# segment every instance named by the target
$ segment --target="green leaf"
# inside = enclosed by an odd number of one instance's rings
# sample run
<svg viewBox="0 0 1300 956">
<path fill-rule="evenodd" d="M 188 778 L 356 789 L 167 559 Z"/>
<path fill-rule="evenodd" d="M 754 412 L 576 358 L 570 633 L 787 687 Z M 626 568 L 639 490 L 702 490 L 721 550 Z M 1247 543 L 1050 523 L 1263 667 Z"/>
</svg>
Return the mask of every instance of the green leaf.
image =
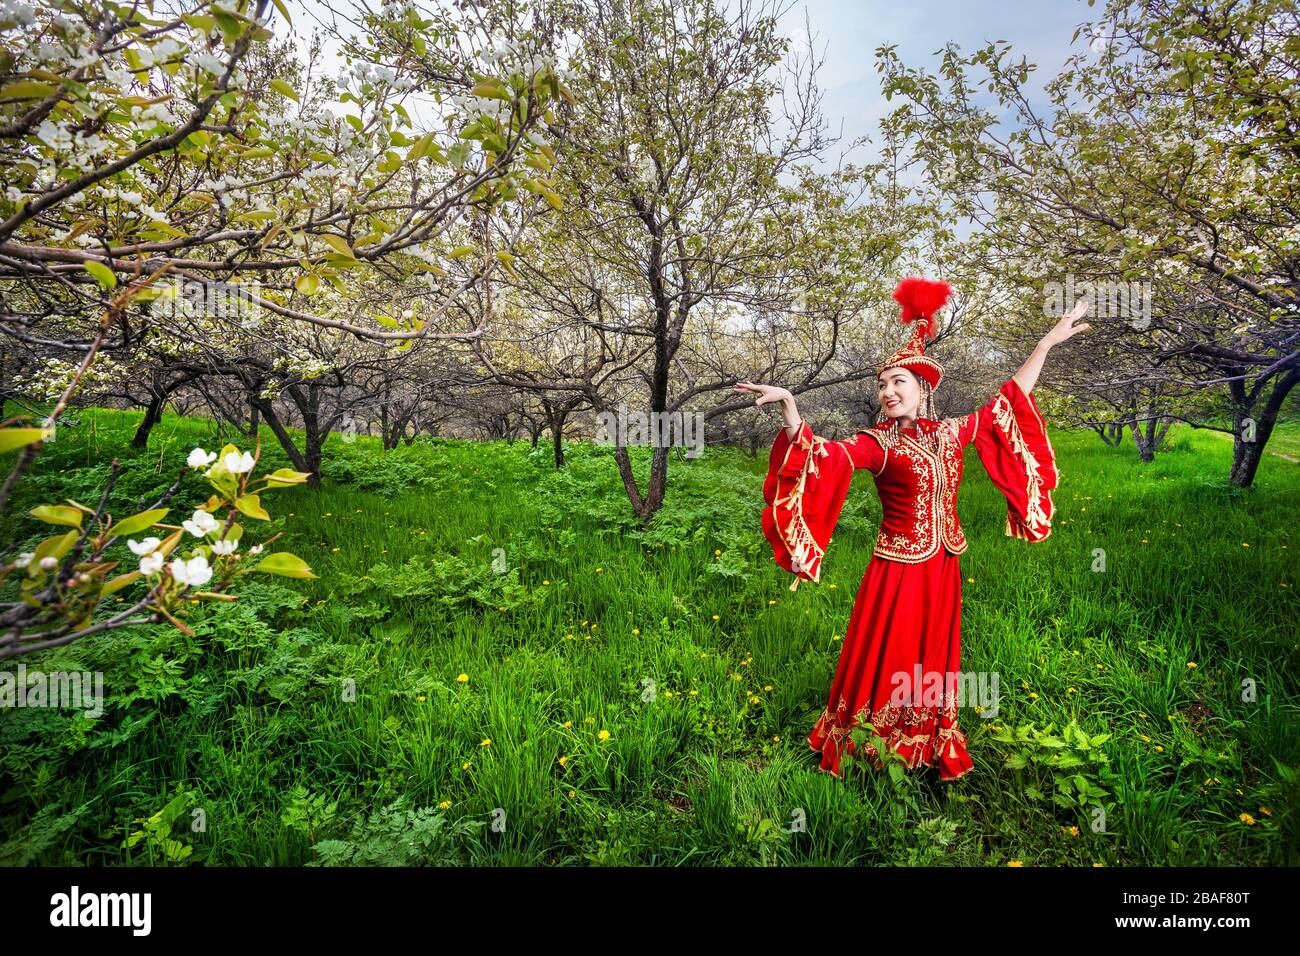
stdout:
<svg viewBox="0 0 1300 956">
<path fill-rule="evenodd" d="M 292 21 L 283 0 L 273 0 L 274 5 L 281 15 L 285 18 L 286 24 L 292 26 Z"/>
<path fill-rule="evenodd" d="M 0 89 L 0 100 L 18 100 L 44 98 L 55 92 L 55 87 L 50 84 L 32 81 L 20 81 L 8 85 Z"/>
<path fill-rule="evenodd" d="M 307 274 L 298 277 L 295 281 L 295 288 L 304 295 L 313 295 L 319 290 L 319 279 L 317 275 L 313 274 Z"/>
<path fill-rule="evenodd" d="M 32 516 L 46 523 L 81 528 L 82 512 L 75 508 L 59 505 L 41 505 L 31 510 Z"/>
<path fill-rule="evenodd" d="M 139 570 L 120 575 L 106 582 L 101 589 L 100 593 L 101 597 L 105 597 L 117 591 L 143 576 Z"/>
<path fill-rule="evenodd" d="M 433 144 L 433 133 L 431 132 L 420 137 L 407 153 L 406 160 L 411 161 L 418 160 L 428 154 L 429 150 Z"/>
<path fill-rule="evenodd" d="M 63 535 L 57 535 L 46 539 L 39 544 L 33 553 L 33 557 L 29 565 L 29 574 L 34 575 L 39 572 L 39 563 L 46 556 L 61 558 L 71 549 L 80 535 L 80 531 L 74 529 Z"/>
<path fill-rule="evenodd" d="M 477 84 L 471 91 L 472 95 L 487 98 L 494 98 L 506 100 L 511 99 L 512 93 L 498 81 L 491 80 Z"/>
<path fill-rule="evenodd" d="M 266 556 L 253 570 L 286 577 L 303 578 L 318 578 L 310 569 L 306 562 L 291 553 L 285 552 L 276 552 Z"/>
<path fill-rule="evenodd" d="M 51 436 L 52 430 L 40 428 L 6 428 L 0 430 L 0 454 L 6 453 L 47 438 Z"/>
<path fill-rule="evenodd" d="M 270 81 L 270 88 L 295 101 L 300 101 L 299 96 L 290 84 L 283 80 L 278 78 Z"/>
<path fill-rule="evenodd" d="M 117 279 L 115 273 L 110 268 L 103 264 L 96 261 L 87 261 L 83 263 L 84 268 L 96 279 L 101 287 L 105 289 L 111 289 L 115 287 L 117 283 Z"/>
<path fill-rule="evenodd" d="M 330 246 L 341 255 L 351 258 L 355 258 L 354 252 L 342 237 L 327 233 L 323 233 L 320 237 L 324 242 Z"/>
<path fill-rule="evenodd" d="M 242 513 L 251 518 L 262 520 L 270 520 L 269 514 L 261 507 L 259 496 L 255 494 L 246 494 L 235 499 L 235 507 Z"/>
<path fill-rule="evenodd" d="M 280 468 L 266 476 L 267 487 L 285 487 L 305 483 L 312 473 L 301 472 L 288 468 Z"/>
<path fill-rule="evenodd" d="M 148 510 L 129 517 L 113 524 L 110 529 L 115 535 L 122 536 L 132 535 L 151 527 L 159 522 L 167 514 L 169 509 L 163 508 Z"/>
</svg>

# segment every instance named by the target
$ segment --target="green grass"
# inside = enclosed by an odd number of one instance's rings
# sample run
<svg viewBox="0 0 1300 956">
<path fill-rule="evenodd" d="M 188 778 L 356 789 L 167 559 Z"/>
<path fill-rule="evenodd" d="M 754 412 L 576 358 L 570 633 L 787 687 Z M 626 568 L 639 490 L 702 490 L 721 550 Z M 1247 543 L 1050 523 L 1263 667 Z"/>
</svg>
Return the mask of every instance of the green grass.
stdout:
<svg viewBox="0 0 1300 956">
<path fill-rule="evenodd" d="M 1299 862 L 1297 665 L 1299 465 L 1268 455 L 1251 490 L 1225 488 L 1232 445 L 1207 432 L 1177 427 L 1169 450 L 1149 466 L 1085 433 L 1052 432 L 1062 478 L 1053 535 L 1035 546 L 1003 536 L 1004 505 L 970 449 L 959 511 L 971 546 L 964 556 L 963 669 L 999 672 L 1002 710 L 995 721 L 960 712 L 977 770 L 955 784 L 940 784 L 930 769 L 898 780 L 860 767 L 841 782 L 821 772 L 805 738 L 825 704 L 845 627 L 873 542 L 880 509 L 869 476 L 859 471 L 817 584 L 791 592 L 758 528 L 765 461 L 727 448 L 672 464 L 667 507 L 648 531 L 633 523 L 609 449 L 569 444 L 569 468 L 555 473 L 548 445 L 428 441 L 384 455 L 364 438 L 351 446 L 330 440 L 323 490 L 279 490 L 266 501 L 287 545 L 320 573 L 319 581 L 246 580 L 239 602 L 198 611 L 195 639 L 163 625 L 106 635 L 24 661 L 29 668 L 103 670 L 109 702 L 99 722 L 65 710 L 0 711 L 0 862 L 139 864 L 162 861 L 163 839 L 122 842 L 171 802 L 172 838 L 208 864 L 297 865 L 312 862 L 459 862 L 479 864 L 684 864 L 1237 865 Z M 0 523 L 3 540 L 25 547 L 42 529 L 20 516 L 37 501 L 92 497 L 114 454 L 124 458 L 120 509 L 169 484 L 193 444 L 219 445 L 214 423 L 167 417 L 142 455 L 126 447 L 140 414 L 94 411 L 58 434 Z M 1078 771 L 1107 792 L 1105 832 L 1092 832 L 1089 808 L 1054 805 L 1051 773 L 1005 766 L 1009 754 L 1051 753 L 994 739 L 1028 723 L 1059 728 L 1072 721 L 1100 743 L 1110 772 Z M 199 479 L 188 478 L 181 508 L 206 498 Z M 1243 679 L 1259 687 L 1256 702 L 1242 701 Z"/>
</svg>

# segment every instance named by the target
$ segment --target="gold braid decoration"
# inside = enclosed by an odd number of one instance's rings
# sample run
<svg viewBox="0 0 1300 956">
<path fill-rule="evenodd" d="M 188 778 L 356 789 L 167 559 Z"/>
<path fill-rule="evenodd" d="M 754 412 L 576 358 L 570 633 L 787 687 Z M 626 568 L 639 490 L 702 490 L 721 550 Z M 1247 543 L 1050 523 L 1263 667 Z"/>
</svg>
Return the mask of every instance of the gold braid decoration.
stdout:
<svg viewBox="0 0 1300 956">
<path fill-rule="evenodd" d="M 1010 403 L 1005 395 L 1000 395 L 993 409 L 995 423 L 1009 439 L 1013 450 L 1021 459 L 1027 475 L 1027 493 L 1026 522 L 1036 527 L 1041 526 L 1050 527 L 1050 520 L 1042 508 L 1040 502 L 1040 477 L 1036 458 L 1030 449 L 1020 430 Z"/>
<path fill-rule="evenodd" d="M 791 518 L 784 529 L 776 527 L 791 558 L 796 575 L 789 590 L 796 591 L 801 579 L 796 572 L 808 567 L 815 558 L 824 557 L 824 551 L 816 542 L 804 519 L 802 511 L 802 502 L 807 476 L 819 474 L 815 458 L 830 455 L 825 446 L 828 440 L 814 435 L 808 449 L 808 454 L 796 480 L 795 486 L 788 495 L 776 498 L 773 505 L 773 514 L 777 506 L 787 506 L 792 513 Z M 819 562 L 812 580 L 819 583 L 821 567 Z"/>
</svg>

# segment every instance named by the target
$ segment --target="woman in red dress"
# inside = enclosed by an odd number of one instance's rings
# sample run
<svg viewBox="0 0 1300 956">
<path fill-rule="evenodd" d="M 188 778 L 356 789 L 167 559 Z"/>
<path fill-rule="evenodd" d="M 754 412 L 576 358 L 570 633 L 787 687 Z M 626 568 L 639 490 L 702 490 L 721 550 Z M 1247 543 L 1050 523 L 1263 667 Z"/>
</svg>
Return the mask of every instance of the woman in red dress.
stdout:
<svg viewBox="0 0 1300 956">
<path fill-rule="evenodd" d="M 801 419 L 789 390 L 742 381 L 735 390 L 760 394 L 754 405 L 781 401 L 786 425 L 775 438 L 764 488 L 763 531 L 780 566 L 796 574 L 791 590 L 804 578 L 816 582 L 855 468 L 870 470 L 883 506 L 881 528 L 853 608 L 827 705 L 808 737 L 809 746 L 821 755 L 820 768 L 838 777 L 842 754 L 855 752 L 849 732 L 867 722 L 910 767 L 937 766 L 941 780 L 956 780 L 974 768 L 956 718 L 955 683 L 960 664 L 961 573 L 958 556 L 968 547 L 955 510 L 965 447 L 973 442 L 981 462 L 1008 503 L 1006 534 L 1033 543 L 1049 537 L 1054 506 L 1050 495 L 1058 480 L 1054 452 L 1031 392 L 1050 347 L 1090 327 L 1072 323 L 1086 312 L 1086 301 L 1062 319 L 1040 342 L 1021 368 L 983 407 L 965 416 L 935 420 L 932 394 L 944 372 L 943 366 L 924 352 L 925 339 L 934 337 L 934 313 L 948 300 L 948 284 L 909 277 L 894 290 L 904 324 L 920 319 L 909 343 L 877 368 L 881 412 L 875 427 L 834 443 L 817 436 Z M 940 695 L 896 692 L 919 673 L 939 684 Z M 877 769 L 883 765 L 874 746 L 866 745 Z"/>
</svg>

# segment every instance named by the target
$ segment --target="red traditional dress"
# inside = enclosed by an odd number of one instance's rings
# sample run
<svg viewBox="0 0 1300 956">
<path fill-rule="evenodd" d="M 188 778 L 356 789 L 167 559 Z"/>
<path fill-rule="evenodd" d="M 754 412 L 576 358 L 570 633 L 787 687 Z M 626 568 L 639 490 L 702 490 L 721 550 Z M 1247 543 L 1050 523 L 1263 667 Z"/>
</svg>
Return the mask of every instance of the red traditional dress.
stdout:
<svg viewBox="0 0 1300 956">
<path fill-rule="evenodd" d="M 819 438 L 805 422 L 792 442 L 782 427 L 771 450 L 761 525 L 779 565 L 800 577 L 816 582 L 855 469 L 866 468 L 872 473 L 883 511 L 880 530 L 853 607 L 827 705 L 808 737 L 811 748 L 821 754 L 820 767 L 839 777 L 841 753 L 855 751 L 848 732 L 868 720 L 890 748 L 905 757 L 908 767 L 937 766 L 941 780 L 955 780 L 974 768 L 958 725 L 955 695 L 944 694 L 938 706 L 895 706 L 890 700 L 897 674 L 955 675 L 959 671 L 962 579 L 958 557 L 968 546 L 955 509 L 965 447 L 973 441 L 983 466 L 1008 502 L 1005 534 L 1035 543 L 1049 537 L 1054 507 L 1050 493 L 1058 485 L 1054 453 L 1034 397 L 1025 394 L 1012 378 L 980 410 L 941 421 L 918 416 L 917 425 L 899 430 L 891 419 L 839 442 Z M 908 358 L 885 364 L 919 368 L 931 383 L 941 374 L 914 338 Z M 882 765 L 875 747 L 866 746 L 877 768 Z"/>
</svg>

